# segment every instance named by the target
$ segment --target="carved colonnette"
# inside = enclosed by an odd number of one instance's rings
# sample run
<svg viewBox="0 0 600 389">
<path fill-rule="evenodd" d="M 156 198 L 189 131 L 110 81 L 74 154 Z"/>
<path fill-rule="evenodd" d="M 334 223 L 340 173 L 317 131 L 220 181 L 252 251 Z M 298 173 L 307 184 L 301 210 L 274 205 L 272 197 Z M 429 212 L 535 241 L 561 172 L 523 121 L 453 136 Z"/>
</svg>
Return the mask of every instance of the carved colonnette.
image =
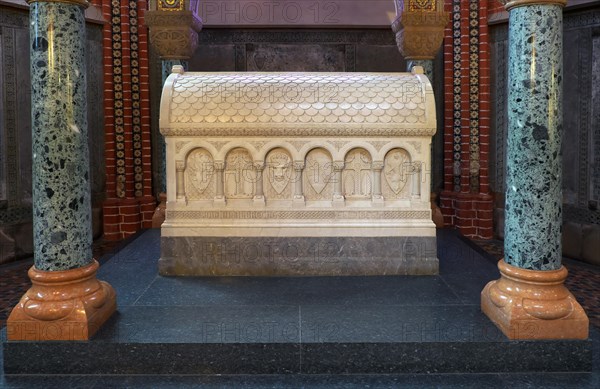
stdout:
<svg viewBox="0 0 600 389">
<path fill-rule="evenodd" d="M 160 274 L 195 275 L 346 275 L 369 274 L 436 274 L 438 269 L 435 241 L 435 227 L 432 221 L 429 200 L 429 170 L 431 137 L 436 129 L 435 109 L 431 85 L 419 68 L 412 73 L 186 73 L 176 67 L 163 88 L 159 125 L 167 143 L 167 213 L 162 228 Z"/>
</svg>

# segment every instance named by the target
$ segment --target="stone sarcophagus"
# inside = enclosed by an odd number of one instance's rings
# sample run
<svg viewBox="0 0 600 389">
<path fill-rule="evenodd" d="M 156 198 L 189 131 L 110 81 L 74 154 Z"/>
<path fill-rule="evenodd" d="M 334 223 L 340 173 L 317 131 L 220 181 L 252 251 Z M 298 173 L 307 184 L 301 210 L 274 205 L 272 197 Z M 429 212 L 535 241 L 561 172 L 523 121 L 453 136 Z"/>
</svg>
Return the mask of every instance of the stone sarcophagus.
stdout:
<svg viewBox="0 0 600 389">
<path fill-rule="evenodd" d="M 193 73 L 176 66 L 164 84 L 160 112 L 160 129 L 166 140 L 167 192 L 166 219 L 161 228 L 161 257 L 158 270 L 164 275 L 360 275 L 437 274 L 436 237 L 430 209 L 430 143 L 436 128 L 435 105 L 431 85 L 418 66 L 412 73 Z"/>
</svg>

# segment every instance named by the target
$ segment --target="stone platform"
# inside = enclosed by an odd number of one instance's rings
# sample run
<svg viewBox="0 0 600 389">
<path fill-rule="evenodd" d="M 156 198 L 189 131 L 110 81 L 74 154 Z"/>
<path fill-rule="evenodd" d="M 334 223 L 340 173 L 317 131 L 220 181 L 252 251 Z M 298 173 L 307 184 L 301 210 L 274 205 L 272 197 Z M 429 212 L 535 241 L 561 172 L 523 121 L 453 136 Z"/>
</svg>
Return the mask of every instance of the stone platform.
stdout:
<svg viewBox="0 0 600 389">
<path fill-rule="evenodd" d="M 118 312 L 93 340 L 88 342 L 3 342 L 4 370 L 7 378 L 15 374 L 99 374 L 120 375 L 153 374 L 165 375 L 266 374 L 270 375 L 359 374 L 484 373 L 589 372 L 594 370 L 592 345 L 598 343 L 596 330 L 591 332 L 595 340 L 527 341 L 509 341 L 479 310 L 479 293 L 487 282 L 498 277 L 495 262 L 469 245 L 453 231 L 438 230 L 439 276 L 313 277 L 157 277 L 157 265 L 159 254 L 159 230 L 151 230 L 144 233 L 101 266 L 98 277 L 111 283 L 118 294 Z M 598 377 L 584 375 L 581 382 Z"/>
<path fill-rule="evenodd" d="M 161 236 L 161 257 L 158 264 L 160 275 L 176 275 L 181 276 L 199 274 L 207 275 L 250 276 L 317 276 L 326 275 L 349 276 L 404 275 L 430 275 L 438 273 L 438 262 L 435 237 L 331 237 L 199 237 Z"/>
</svg>

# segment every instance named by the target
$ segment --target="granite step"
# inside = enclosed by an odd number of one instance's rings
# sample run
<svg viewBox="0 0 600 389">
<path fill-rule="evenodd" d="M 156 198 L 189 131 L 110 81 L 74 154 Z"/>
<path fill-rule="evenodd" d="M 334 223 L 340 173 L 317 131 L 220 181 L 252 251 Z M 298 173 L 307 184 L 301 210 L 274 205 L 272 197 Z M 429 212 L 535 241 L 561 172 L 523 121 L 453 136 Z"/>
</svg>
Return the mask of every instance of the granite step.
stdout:
<svg viewBox="0 0 600 389">
<path fill-rule="evenodd" d="M 109 282 L 117 291 L 118 311 L 90 342 L 2 342 L 5 374 L 104 374 L 121 375 L 152 374 L 164 375 L 269 374 L 335 375 L 356 374 L 491 373 L 592 372 L 593 346 L 599 343 L 598 331 L 592 328 L 589 340 L 509 341 L 480 311 L 479 293 L 487 282 L 498 277 L 495 261 L 468 245 L 455 232 L 442 230 L 438 232 L 439 276 L 283 277 L 161 277 L 157 271 L 160 235 L 158 231 L 147 231 L 101 265 L 98 277 Z"/>
<path fill-rule="evenodd" d="M 592 340 L 522 341 L 509 341 L 481 313 L 478 306 L 468 305 L 457 306 L 439 305 L 408 306 L 372 305 L 317 305 L 297 306 L 287 305 L 239 306 L 224 306 L 122 306 L 119 311 L 91 342 L 4 342 L 4 369 L 6 374 L 318 374 L 473 373 L 530 372 L 592 372 Z"/>
</svg>

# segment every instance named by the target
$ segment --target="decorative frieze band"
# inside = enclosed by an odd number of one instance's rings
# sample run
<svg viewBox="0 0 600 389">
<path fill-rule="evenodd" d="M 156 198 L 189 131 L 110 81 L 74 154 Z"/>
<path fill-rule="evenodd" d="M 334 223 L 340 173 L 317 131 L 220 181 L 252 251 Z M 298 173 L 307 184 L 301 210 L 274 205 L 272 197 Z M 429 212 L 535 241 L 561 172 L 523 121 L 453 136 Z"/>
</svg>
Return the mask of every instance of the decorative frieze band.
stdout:
<svg viewBox="0 0 600 389">
<path fill-rule="evenodd" d="M 401 128 L 397 126 L 379 126 L 375 127 L 353 126 L 348 126 L 342 127 L 337 125 L 330 128 L 322 126 L 304 127 L 294 127 L 294 126 L 262 128 L 242 127 L 209 127 L 161 128 L 161 132 L 165 137 L 184 136 L 220 136 L 224 137 L 233 136 L 284 136 L 288 137 L 297 136 L 330 136 L 341 137 L 361 136 L 367 133 L 371 136 L 391 137 L 400 136 L 431 136 L 436 133 L 436 128 Z"/>
<path fill-rule="evenodd" d="M 330 210 L 287 210 L 283 211 L 259 210 L 260 211 L 230 210 L 198 211 L 171 211 L 167 210 L 167 219 L 171 220 L 190 219 L 198 220 L 207 219 L 216 219 L 225 220 L 230 219 L 241 220 L 250 220 L 254 219 L 258 220 L 267 219 L 300 220 L 365 220 L 369 219 L 384 220 L 417 219 L 431 219 L 430 211 L 414 211 L 410 210 L 404 211 L 352 211 Z"/>
</svg>

